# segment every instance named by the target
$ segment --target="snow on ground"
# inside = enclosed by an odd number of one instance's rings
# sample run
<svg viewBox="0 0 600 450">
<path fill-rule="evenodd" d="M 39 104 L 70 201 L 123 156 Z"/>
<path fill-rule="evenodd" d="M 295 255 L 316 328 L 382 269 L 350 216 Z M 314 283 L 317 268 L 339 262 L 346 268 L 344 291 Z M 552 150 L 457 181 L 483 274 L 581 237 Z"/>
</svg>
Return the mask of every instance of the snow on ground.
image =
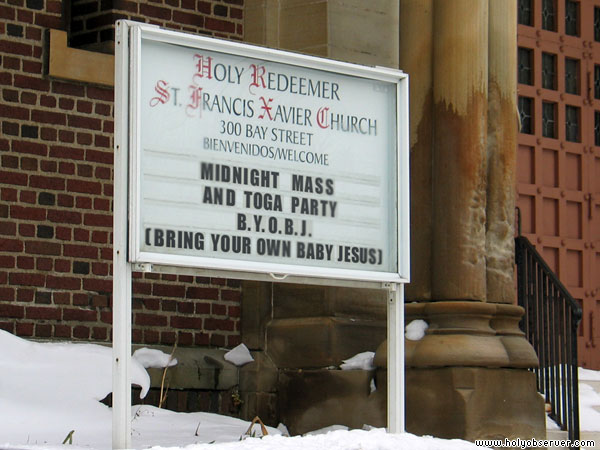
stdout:
<svg viewBox="0 0 600 450">
<path fill-rule="evenodd" d="M 107 407 L 99 402 L 112 390 L 112 362 L 111 349 L 97 345 L 62 344 L 29 342 L 0 330 L 0 418 L 0 441 L 22 443 L 62 442 L 71 429 L 75 429 L 81 441 L 93 441 L 99 435 L 110 434 L 111 412 Z M 148 391 L 150 381 L 148 374 L 142 365 L 134 360 L 132 364 L 132 382 L 142 387 L 143 396 Z"/>
<path fill-rule="evenodd" d="M 485 447 L 478 447 L 470 442 L 459 440 L 447 440 L 430 437 L 420 437 L 407 433 L 399 435 L 389 434 L 383 429 L 374 429 L 369 431 L 361 430 L 342 431 L 344 430 L 331 431 L 325 434 L 312 435 L 300 437 L 285 437 L 281 435 L 271 435 L 261 438 L 248 438 L 242 441 L 236 440 L 231 442 L 219 444 L 209 444 L 209 443 L 185 446 L 185 450 L 333 450 L 477 450 L 485 450 Z M 17 446 L 9 445 L 5 446 L 0 446 L 4 450 L 66 450 L 65 446 L 59 445 L 49 445 L 39 446 L 23 445 Z M 153 447 L 153 450 L 182 450 L 181 445 Z M 69 445 L 67 450 L 89 450 L 88 446 Z M 172 443 L 176 442 L 177 438 L 172 438 Z"/>
<path fill-rule="evenodd" d="M 600 383 L 600 371 L 592 370 L 578 367 L 579 389 L 580 419 L 580 429 L 586 431 L 600 432 L 600 395 L 598 392 L 598 383 Z M 596 383 L 596 390 L 592 387 L 591 383 Z"/>
<path fill-rule="evenodd" d="M 578 379 L 581 381 L 600 381 L 600 371 L 598 371 L 587 369 L 580 367 L 578 369 Z"/>
<path fill-rule="evenodd" d="M 102 449 L 111 448 L 112 410 L 101 402 L 112 390 L 112 348 L 93 344 L 49 343 L 39 343 L 27 341 L 0 330 L 0 448 L 8 447 L 8 443 L 21 447 L 25 444 L 46 446 L 61 444 L 73 429 L 72 443 L 90 448 Z M 249 423 L 238 419 L 206 413 L 183 414 L 144 405 L 132 407 L 132 442 L 138 449 L 158 445 L 186 445 L 213 441 L 226 442 L 238 440 L 247 430 Z M 145 367 L 161 367 L 173 363 L 167 355 L 159 351 L 146 349 L 135 353 L 132 363 L 132 383 L 141 386 L 143 398 L 149 389 L 150 379 Z M 269 433 L 280 433 L 274 429 L 269 429 Z"/>
<path fill-rule="evenodd" d="M 580 367 L 578 368 L 579 392 L 579 402 L 580 430 L 590 432 L 600 432 L 600 395 L 590 383 L 600 383 L 600 371 L 591 370 Z M 547 414 L 546 421 L 546 426 L 547 430 L 558 430 L 561 428 Z"/>
<path fill-rule="evenodd" d="M 112 352 L 111 348 L 90 344 L 35 343 L 27 341 L 0 330 L 0 449 L 21 450 L 64 450 L 62 443 L 73 429 L 71 450 L 102 450 L 111 448 L 111 434 L 112 414 L 111 409 L 99 402 L 111 391 Z M 302 437 L 285 437 L 278 429 L 268 428 L 269 435 L 262 438 L 248 438 L 240 442 L 250 424 L 239 419 L 207 413 L 178 413 L 145 405 L 132 406 L 132 443 L 135 448 L 178 449 L 186 446 L 186 450 L 230 450 L 234 449 L 287 450 L 434 450 L 473 450 L 477 448 L 473 443 L 459 440 L 446 440 L 429 437 L 418 437 L 407 433 L 399 435 L 387 434 L 384 429 L 350 430 L 331 428 Z M 153 351 L 140 351 L 132 361 L 132 382 L 142 387 L 143 394 L 149 389 L 149 377 L 144 367 L 159 367 L 174 363 L 165 353 Z M 584 416 L 600 404 L 600 395 L 593 395 L 584 388 L 582 392 L 582 424 L 586 423 Z M 584 377 L 600 378 L 600 372 L 586 371 Z M 360 355 L 357 360 L 364 364 L 370 355 Z M 592 423 L 600 424 L 600 420 L 592 416 Z"/>
<path fill-rule="evenodd" d="M 580 416 L 580 430 L 585 431 L 591 431 L 600 432 L 600 394 L 594 390 L 594 389 L 591 385 L 587 384 L 584 381 L 579 383 L 579 394 Z"/>
<path fill-rule="evenodd" d="M 485 449 L 470 442 L 459 440 L 447 440 L 430 437 L 419 437 L 407 433 L 400 435 L 389 434 L 383 429 L 374 429 L 369 431 L 361 430 L 344 431 L 344 430 L 331 431 L 325 434 L 311 435 L 300 437 L 268 436 L 261 439 L 247 439 L 242 442 L 232 442 L 216 446 L 207 444 L 187 447 L 186 450 L 249 450 L 253 449 L 266 450 L 466 450 Z M 176 450 L 176 446 L 169 449 Z"/>
</svg>

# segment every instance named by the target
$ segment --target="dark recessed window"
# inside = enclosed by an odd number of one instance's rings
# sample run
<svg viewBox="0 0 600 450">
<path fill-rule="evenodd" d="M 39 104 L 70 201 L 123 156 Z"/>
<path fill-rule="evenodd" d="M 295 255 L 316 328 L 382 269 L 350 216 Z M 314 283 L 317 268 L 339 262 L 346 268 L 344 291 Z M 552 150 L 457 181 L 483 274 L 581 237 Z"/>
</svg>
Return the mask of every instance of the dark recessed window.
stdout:
<svg viewBox="0 0 600 450">
<path fill-rule="evenodd" d="M 594 37 L 595 41 L 600 41 L 600 7 L 594 7 Z"/>
<path fill-rule="evenodd" d="M 599 99 L 600 99 L 600 65 L 595 65 L 594 68 L 594 98 Z"/>
<path fill-rule="evenodd" d="M 520 132 L 527 134 L 533 134 L 532 105 L 533 103 L 531 98 L 525 97 L 519 97 L 518 99 L 519 117 L 520 115 L 521 127 Z"/>
<path fill-rule="evenodd" d="M 550 31 L 556 31 L 556 0 L 542 0 L 542 9 L 541 13 L 542 17 L 542 29 Z"/>
<path fill-rule="evenodd" d="M 556 90 L 556 55 L 548 53 L 542 53 L 542 87 L 546 89 L 551 89 Z"/>
<path fill-rule="evenodd" d="M 600 147 L 600 111 L 595 111 L 594 114 L 595 118 L 594 125 L 595 145 Z"/>
<path fill-rule="evenodd" d="M 573 36 L 579 36 L 579 2 L 571 0 L 565 0 L 565 34 Z"/>
<path fill-rule="evenodd" d="M 533 51 L 530 49 L 520 47 L 518 50 L 518 82 L 524 84 L 531 85 L 533 84 L 532 69 L 532 57 Z"/>
<path fill-rule="evenodd" d="M 542 136 L 550 138 L 556 138 L 556 104 L 549 102 L 542 102 Z"/>
<path fill-rule="evenodd" d="M 579 60 L 575 59 L 567 58 L 565 60 L 565 91 L 570 94 L 579 94 Z"/>
<path fill-rule="evenodd" d="M 580 113 L 580 108 L 570 105 L 566 105 L 565 109 L 566 131 L 566 140 L 570 142 L 580 142 L 580 119 L 579 121 Z"/>
<path fill-rule="evenodd" d="M 526 25 L 531 26 L 532 24 L 531 4 L 531 0 L 518 0 L 518 23 L 522 25 Z"/>
</svg>

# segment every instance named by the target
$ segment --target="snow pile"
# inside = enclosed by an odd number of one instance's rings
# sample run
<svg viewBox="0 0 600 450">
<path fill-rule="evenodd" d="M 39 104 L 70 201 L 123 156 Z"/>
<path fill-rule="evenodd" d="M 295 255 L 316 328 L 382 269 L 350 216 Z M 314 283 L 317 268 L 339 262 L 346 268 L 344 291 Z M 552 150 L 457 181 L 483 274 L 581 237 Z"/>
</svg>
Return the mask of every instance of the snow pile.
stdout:
<svg viewBox="0 0 600 450">
<path fill-rule="evenodd" d="M 51 343 L 38 343 L 27 341 L 0 330 L 0 448 L 10 448 L 9 443 L 23 449 L 25 445 L 37 445 L 46 450 L 61 444 L 72 430 L 73 449 L 80 445 L 95 449 L 111 449 L 112 431 L 112 410 L 101 402 L 112 390 L 112 348 L 91 344 Z M 206 413 L 182 414 L 145 405 L 132 407 L 132 443 L 137 449 L 158 445 L 187 445 L 201 443 L 238 441 L 248 428 L 249 423 L 243 420 Z M 139 349 L 132 360 L 132 383 L 142 387 L 142 398 L 146 395 L 150 386 L 150 379 L 144 367 L 162 367 L 176 364 L 175 360 L 169 361 L 169 355 L 162 352 L 148 349 Z M 279 430 L 268 428 L 269 434 L 279 434 Z"/>
<path fill-rule="evenodd" d="M 230 351 L 224 354 L 224 359 L 229 362 L 239 367 L 251 362 L 254 360 L 250 353 L 248 348 L 242 343 L 237 346 Z"/>
<path fill-rule="evenodd" d="M 209 413 L 200 412 L 190 413 L 179 413 L 146 405 L 133 406 L 132 433 L 132 444 L 136 449 L 157 446 L 173 446 L 180 447 L 197 444 L 211 444 L 210 449 L 218 448 L 217 444 L 232 442 L 238 443 L 241 437 L 244 436 L 251 423 L 236 418 Z M 270 435 L 277 435 L 281 431 L 267 426 L 267 430 Z M 261 436 L 260 427 L 257 423 L 253 429 L 259 437 Z"/>
<path fill-rule="evenodd" d="M 589 385 L 584 382 L 579 382 L 580 426 L 580 430 L 585 431 L 593 431 L 600 432 L 600 412 L 594 408 L 600 408 L 600 395 Z"/>
<path fill-rule="evenodd" d="M 206 444 L 186 447 L 186 450 L 249 450 L 253 449 L 268 450 L 485 450 L 485 447 L 478 447 L 472 443 L 460 440 L 447 440 L 430 437 L 420 437 L 407 433 L 401 435 L 389 434 L 383 429 L 373 429 L 369 431 L 363 430 L 353 430 L 349 431 L 339 430 L 317 435 L 309 435 L 301 437 L 267 436 L 261 439 L 247 439 L 242 442 L 233 442 L 225 444 L 215 445 Z M 170 450 L 176 450 L 172 446 Z"/>
<path fill-rule="evenodd" d="M 38 343 L 26 341 L 0 329 L 0 439 L 5 442 L 28 443 L 62 442 L 71 430 L 75 430 L 74 439 L 82 441 L 92 440 L 99 434 L 109 437 L 111 433 L 111 410 L 99 402 L 112 391 L 112 348 L 92 344 Z M 142 388 L 142 398 L 149 391 L 150 379 L 144 367 L 134 360 L 132 364 L 132 382 Z"/>
<path fill-rule="evenodd" d="M 374 370 L 373 360 L 376 353 L 367 351 L 358 354 L 346 360 L 344 360 L 340 367 L 343 370 Z"/>
<path fill-rule="evenodd" d="M 427 331 L 428 325 L 426 321 L 418 319 L 420 320 L 414 320 L 409 323 L 405 328 L 405 335 L 406 339 L 414 341 L 421 340 L 425 335 L 426 329 Z"/>
<path fill-rule="evenodd" d="M 282 435 L 271 435 L 261 438 L 247 438 L 240 442 L 239 439 L 226 443 L 202 443 L 185 446 L 185 450 L 251 450 L 255 449 L 266 450 L 486 450 L 486 447 L 478 447 L 473 443 L 456 439 L 452 440 L 437 439 L 430 436 L 420 437 L 408 433 L 400 434 L 389 434 L 383 429 L 373 429 L 371 430 L 331 431 L 325 434 L 291 437 L 286 437 Z M 90 450 L 90 448 L 71 444 L 67 447 L 60 445 L 46 445 L 42 447 L 27 445 L 13 446 L 7 445 L 2 449 L 11 450 L 62 450 Z M 182 446 L 153 446 L 152 450 L 182 450 Z M 177 442 L 177 438 L 174 430 L 170 438 L 172 443 Z"/>
<path fill-rule="evenodd" d="M 172 358 L 172 356 L 165 353 L 159 350 L 146 348 L 145 347 L 137 350 L 133 353 L 132 358 L 137 361 L 145 368 L 162 368 L 175 366 L 178 362 L 176 358 Z"/>
</svg>

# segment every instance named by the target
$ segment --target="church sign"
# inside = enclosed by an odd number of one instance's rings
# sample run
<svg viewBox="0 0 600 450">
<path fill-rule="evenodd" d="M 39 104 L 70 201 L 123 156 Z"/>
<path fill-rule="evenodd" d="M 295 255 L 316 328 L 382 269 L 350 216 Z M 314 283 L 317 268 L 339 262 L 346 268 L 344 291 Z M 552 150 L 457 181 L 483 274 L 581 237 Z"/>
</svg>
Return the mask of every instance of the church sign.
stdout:
<svg viewBox="0 0 600 450">
<path fill-rule="evenodd" d="M 404 431 L 404 283 L 409 282 L 408 76 L 397 70 L 367 67 L 238 43 L 175 32 L 129 21 L 116 22 L 113 275 L 113 448 L 131 448 L 131 374 L 132 276 L 134 270 L 278 281 L 377 288 L 388 290 L 388 428 L 392 433 Z"/>
</svg>

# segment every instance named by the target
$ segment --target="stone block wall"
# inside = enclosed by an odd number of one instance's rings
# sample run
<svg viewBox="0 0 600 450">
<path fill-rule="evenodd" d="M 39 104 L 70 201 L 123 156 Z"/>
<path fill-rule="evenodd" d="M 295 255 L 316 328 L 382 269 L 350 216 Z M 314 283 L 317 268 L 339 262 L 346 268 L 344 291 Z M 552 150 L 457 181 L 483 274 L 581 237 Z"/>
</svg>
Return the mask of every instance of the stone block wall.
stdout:
<svg viewBox="0 0 600 450">
<path fill-rule="evenodd" d="M 171 28 L 241 39 L 243 0 L 188 1 L 184 0 L 144 1 L 109 1 L 3 0 L 0 6 L 0 328 L 24 337 L 82 340 L 109 342 L 111 338 L 112 305 L 112 229 L 114 98 L 113 88 L 53 79 L 48 76 L 48 29 L 69 29 L 68 10 L 92 2 L 99 8 L 111 7 L 112 18 L 121 17 L 152 22 Z M 241 287 L 238 281 L 215 278 L 133 273 L 133 342 L 144 344 L 219 346 L 234 346 L 240 342 Z M 113 37 L 100 20 L 95 29 L 101 39 Z"/>
</svg>

